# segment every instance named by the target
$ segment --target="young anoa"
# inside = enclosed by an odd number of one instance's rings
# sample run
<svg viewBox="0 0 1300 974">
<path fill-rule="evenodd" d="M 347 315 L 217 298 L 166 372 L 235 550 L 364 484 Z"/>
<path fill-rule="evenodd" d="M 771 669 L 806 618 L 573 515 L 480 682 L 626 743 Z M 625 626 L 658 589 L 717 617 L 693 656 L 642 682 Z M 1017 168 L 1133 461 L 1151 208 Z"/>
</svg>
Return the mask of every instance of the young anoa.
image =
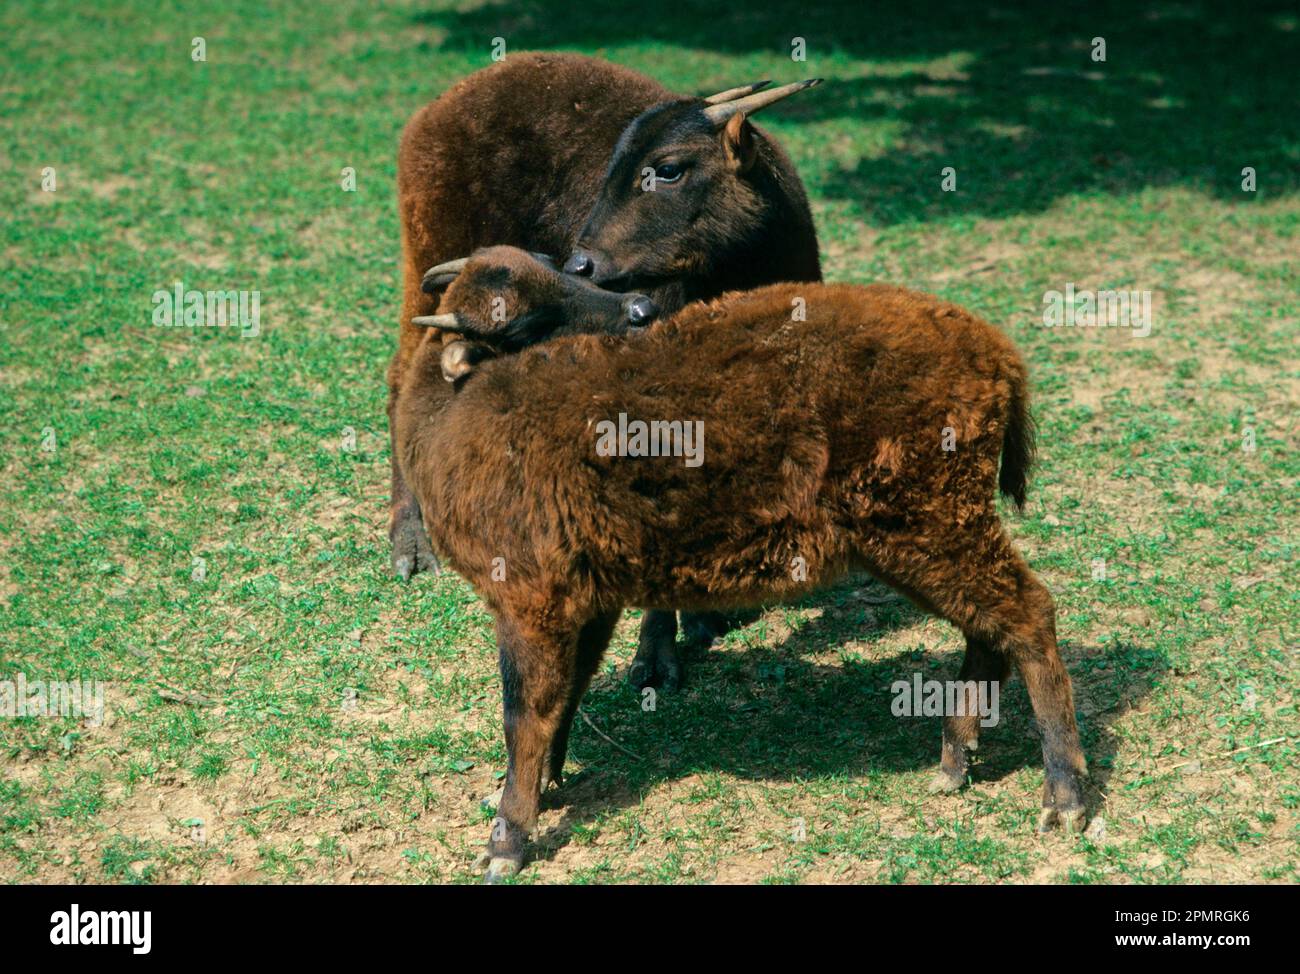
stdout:
<svg viewBox="0 0 1300 974">
<path fill-rule="evenodd" d="M 486 856 L 490 881 L 520 869 L 545 782 L 560 780 L 572 719 L 624 607 L 726 610 L 795 599 L 854 570 L 866 571 L 963 631 L 967 649 L 959 677 L 966 684 L 1004 680 L 1014 664 L 1024 682 L 1041 731 L 1045 774 L 1041 828 L 1083 826 L 1085 764 L 1076 724 L 1070 679 L 1058 652 L 1053 598 L 1013 545 L 994 503 L 998 491 L 1023 504 L 1033 449 L 1026 368 L 1011 342 L 997 329 L 958 306 L 901 287 L 804 284 L 773 285 L 689 305 L 668 318 L 630 335 L 569 335 L 484 362 L 455 390 L 443 377 L 441 341 L 423 342 L 396 409 L 398 460 L 425 513 L 433 545 L 475 588 L 496 617 L 509 768 Z M 606 456 L 596 449 L 597 428 L 620 416 L 702 422 L 709 445 L 702 465 L 691 469 L 674 457 Z M 980 732 L 976 700 L 945 718 L 937 789 L 960 788 Z M 444 310 L 457 316 L 482 295 L 450 287 Z M 806 320 L 792 321 L 794 299 L 802 299 Z"/>
</svg>

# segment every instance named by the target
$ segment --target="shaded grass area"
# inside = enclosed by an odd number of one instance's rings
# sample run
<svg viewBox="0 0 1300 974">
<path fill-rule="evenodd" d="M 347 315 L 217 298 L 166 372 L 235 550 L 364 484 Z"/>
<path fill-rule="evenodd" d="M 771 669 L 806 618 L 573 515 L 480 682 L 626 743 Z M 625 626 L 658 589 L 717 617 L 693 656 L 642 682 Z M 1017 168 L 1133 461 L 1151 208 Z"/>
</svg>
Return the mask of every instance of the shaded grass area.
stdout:
<svg viewBox="0 0 1300 974">
<path fill-rule="evenodd" d="M 672 19 L 546 3 L 435 5 L 102 5 L 90 12 L 55 2 L 37 17 L 11 6 L 0 13 L 0 206 L 0 463 L 0 679 L 93 679 L 107 682 L 107 722 L 0 718 L 0 877 L 19 882 L 463 881 L 490 819 L 478 801 L 496 788 L 505 763 L 489 616 L 471 592 L 451 575 L 403 587 L 387 576 L 385 367 L 394 345 L 398 298 L 394 149 L 404 118 L 449 83 L 488 62 L 491 43 L 595 52 L 695 92 L 760 77 L 826 76 L 829 83 L 764 115 L 809 185 L 831 279 L 911 283 L 964 303 L 1012 333 L 1032 363 L 1042 456 L 1026 517 L 1009 520 L 1019 543 L 1055 592 L 1104 834 L 1073 838 L 1033 834 L 1042 771 L 1026 698 L 1013 684 L 966 793 L 931 798 L 923 792 L 939 747 L 936 721 L 895 719 L 889 708 L 893 680 L 955 675 L 962 647 L 955 632 L 855 579 L 801 606 L 770 608 L 694 666 L 686 689 L 648 703 L 622 682 L 637 619 L 626 619 L 574 733 L 572 782 L 543 818 L 538 861 L 520 881 L 1295 882 L 1297 868 L 1295 503 L 1300 152 L 1293 108 L 1300 23 L 1284 5 L 1064 5 L 1046 9 L 832 5 L 674 6 Z M 1041 328 L 1042 294 L 1065 284 L 1153 291 L 1153 335 Z M 151 293 L 174 284 L 262 291 L 262 333 L 151 327 Z M 806 38 L 808 62 L 790 63 L 790 38 Z M 1093 36 L 1108 40 L 1106 63 L 1089 59 Z M 1241 192 L 1242 167 L 1256 168 L 1258 192 Z M 208 62 L 189 59 L 193 36 L 206 38 Z M 955 168 L 957 192 L 939 191 L 942 167 Z M 341 190 L 344 166 L 356 170 L 356 193 Z M 55 168 L 57 191 L 41 191 L 43 168 Z"/>
</svg>

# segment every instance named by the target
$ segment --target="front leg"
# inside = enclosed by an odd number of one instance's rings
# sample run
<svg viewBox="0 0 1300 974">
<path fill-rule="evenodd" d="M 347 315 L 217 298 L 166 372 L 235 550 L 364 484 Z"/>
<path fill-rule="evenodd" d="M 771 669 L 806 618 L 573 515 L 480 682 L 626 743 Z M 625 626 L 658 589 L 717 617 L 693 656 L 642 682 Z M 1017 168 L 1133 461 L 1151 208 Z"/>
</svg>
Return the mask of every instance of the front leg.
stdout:
<svg viewBox="0 0 1300 974">
<path fill-rule="evenodd" d="M 683 638 L 688 645 L 705 649 L 712 647 L 724 636 L 734 628 L 733 621 L 728 616 L 718 612 L 708 611 L 704 612 L 682 612 L 680 621 Z"/>
<path fill-rule="evenodd" d="M 542 778 L 550 769 L 555 738 L 567 711 L 571 690 L 577 685 L 577 632 L 554 637 L 525 631 L 504 614 L 497 621 L 500 672 L 502 681 L 505 735 L 508 755 L 507 774 L 497 814 L 493 821 L 486 854 L 486 882 L 494 883 L 517 873 L 523 866 L 526 846 L 537 822 Z"/>
<path fill-rule="evenodd" d="M 629 669 L 628 681 L 638 689 L 653 686 L 670 691 L 678 689 L 684 677 L 684 665 L 676 646 L 678 623 L 676 613 L 656 610 L 646 611 L 640 632 L 637 653 Z M 732 628 L 731 620 L 723 614 L 714 612 L 681 612 L 681 627 L 685 640 L 689 646 L 707 649 Z"/>
<path fill-rule="evenodd" d="M 544 771 L 541 786 L 543 792 L 551 782 L 558 786 L 562 784 L 562 773 L 566 758 L 571 727 L 582 698 L 604 654 L 621 611 L 613 611 L 598 617 L 584 626 L 578 638 L 574 679 L 570 687 L 566 704 L 550 748 L 548 770 Z"/>
</svg>

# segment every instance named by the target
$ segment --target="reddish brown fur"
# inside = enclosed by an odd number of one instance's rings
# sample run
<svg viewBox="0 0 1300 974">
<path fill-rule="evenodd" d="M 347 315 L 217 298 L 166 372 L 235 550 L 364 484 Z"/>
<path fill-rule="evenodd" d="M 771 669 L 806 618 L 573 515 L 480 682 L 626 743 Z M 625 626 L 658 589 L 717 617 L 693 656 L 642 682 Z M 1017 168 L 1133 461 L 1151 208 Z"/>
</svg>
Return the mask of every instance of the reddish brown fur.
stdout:
<svg viewBox="0 0 1300 974">
<path fill-rule="evenodd" d="M 1054 602 L 1011 544 L 994 505 L 1001 456 L 1004 486 L 1021 495 L 1029 454 L 1025 367 L 1008 338 L 960 307 L 898 287 L 777 285 L 694 305 L 631 339 L 585 336 L 559 340 L 483 364 L 457 395 L 440 378 L 438 341 L 421 346 L 395 412 L 400 461 L 429 519 L 435 546 L 474 586 L 497 616 L 511 766 L 490 849 L 499 872 L 521 863 L 524 839 L 535 823 L 540 782 L 558 776 L 573 714 L 623 606 L 722 608 L 786 600 L 834 580 L 850 569 L 864 569 L 958 626 L 968 638 L 962 680 L 1001 680 L 1013 661 L 1021 671 L 1042 730 L 1046 776 L 1043 825 L 1082 823 L 1081 757 L 1069 681 L 1056 647 Z M 704 421 L 704 466 L 687 469 L 680 458 L 599 457 L 595 425 L 622 412 L 630 419 Z M 978 718 L 946 719 L 939 784 L 949 788 L 963 782 Z M 793 298 L 806 299 L 807 321 L 791 321 Z M 946 426 L 957 433 L 956 451 L 941 449 Z M 806 565 L 806 581 L 792 571 L 797 557 Z M 492 575 L 504 558 L 504 580 Z"/>
</svg>

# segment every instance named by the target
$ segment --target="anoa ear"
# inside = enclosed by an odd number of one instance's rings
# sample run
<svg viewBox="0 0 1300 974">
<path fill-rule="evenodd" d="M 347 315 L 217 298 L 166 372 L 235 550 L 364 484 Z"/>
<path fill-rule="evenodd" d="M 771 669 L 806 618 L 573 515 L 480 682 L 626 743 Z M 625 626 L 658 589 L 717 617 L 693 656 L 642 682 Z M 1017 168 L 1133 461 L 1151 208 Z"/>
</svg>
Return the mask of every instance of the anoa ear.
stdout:
<svg viewBox="0 0 1300 974">
<path fill-rule="evenodd" d="M 740 176 L 745 173 L 752 167 L 757 155 L 757 145 L 753 129 L 744 113 L 737 113 L 726 122 L 721 134 L 722 145 L 725 157 L 733 172 Z"/>
</svg>

